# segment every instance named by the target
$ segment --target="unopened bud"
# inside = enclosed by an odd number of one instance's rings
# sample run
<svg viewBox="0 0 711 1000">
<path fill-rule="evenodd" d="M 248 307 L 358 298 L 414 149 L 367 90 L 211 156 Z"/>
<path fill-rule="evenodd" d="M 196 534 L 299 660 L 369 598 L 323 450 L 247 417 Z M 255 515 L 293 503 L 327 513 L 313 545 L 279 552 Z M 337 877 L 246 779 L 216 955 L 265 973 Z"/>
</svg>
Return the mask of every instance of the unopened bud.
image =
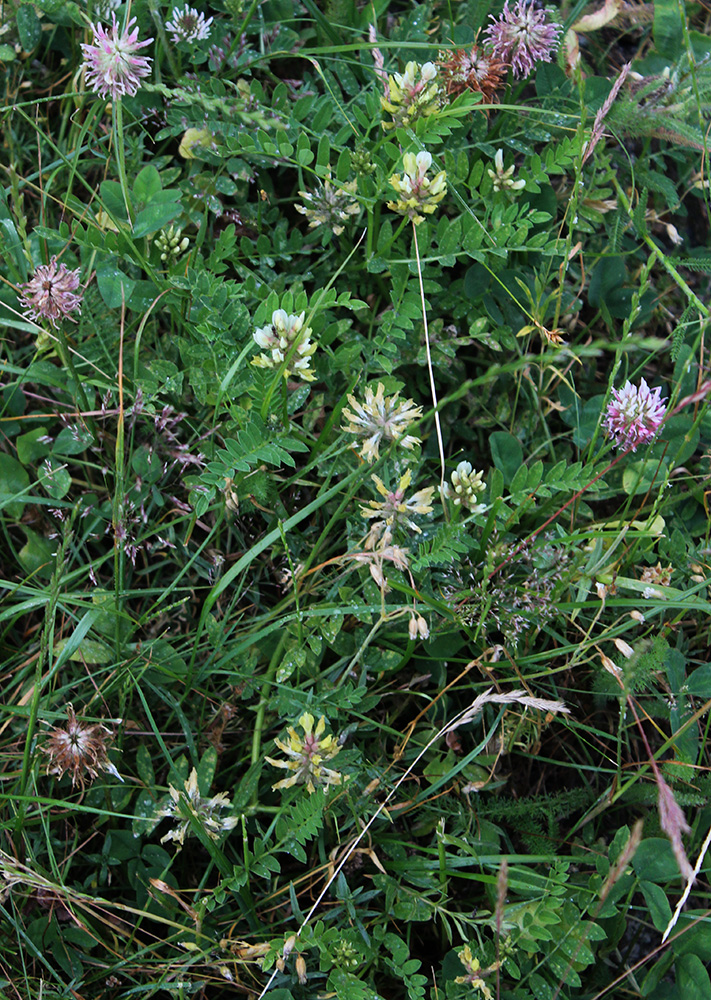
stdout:
<svg viewBox="0 0 711 1000">
<path fill-rule="evenodd" d="M 640 624 L 645 622 L 645 616 L 640 612 L 636 610 L 629 611 L 629 616 Z"/>
</svg>

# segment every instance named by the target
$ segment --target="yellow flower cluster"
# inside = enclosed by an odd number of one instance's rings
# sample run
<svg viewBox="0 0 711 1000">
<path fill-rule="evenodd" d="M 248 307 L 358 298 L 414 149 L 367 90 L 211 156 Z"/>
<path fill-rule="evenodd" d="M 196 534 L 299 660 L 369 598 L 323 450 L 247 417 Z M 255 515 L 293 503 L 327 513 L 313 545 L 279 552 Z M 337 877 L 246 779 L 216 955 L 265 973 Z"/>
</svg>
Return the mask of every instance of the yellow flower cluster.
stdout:
<svg viewBox="0 0 711 1000">
<path fill-rule="evenodd" d="M 382 108 L 394 117 L 392 121 L 382 123 L 384 129 L 389 130 L 399 126 L 410 127 L 416 119 L 434 114 L 439 108 L 441 103 L 439 83 L 437 81 L 437 69 L 434 63 L 428 62 L 422 65 L 411 60 L 406 66 L 404 74 L 395 74 L 389 77 L 389 95 L 380 97 Z"/>
<path fill-rule="evenodd" d="M 431 154 L 425 150 L 416 154 L 406 153 L 403 158 L 403 175 L 393 175 L 390 179 L 390 184 L 399 196 L 396 201 L 387 202 L 388 208 L 408 216 L 416 226 L 424 220 L 424 216 L 433 213 L 447 192 L 446 171 L 440 171 L 431 178 L 426 175 L 432 164 Z"/>
<path fill-rule="evenodd" d="M 287 730 L 289 737 L 288 743 L 276 738 L 274 743 L 291 759 L 287 760 L 279 760 L 268 757 L 264 758 L 273 766 L 291 771 L 292 775 L 273 785 L 273 789 L 287 788 L 299 783 L 305 783 L 309 793 L 314 793 L 316 785 L 322 785 L 326 791 L 330 785 L 340 785 L 344 779 L 340 773 L 323 765 L 323 761 L 332 759 L 339 753 L 341 748 L 332 733 L 322 739 L 326 726 L 325 718 L 321 716 L 314 730 L 314 716 L 307 712 L 300 717 L 299 724 L 304 734 L 302 738 L 292 725 Z"/>
</svg>

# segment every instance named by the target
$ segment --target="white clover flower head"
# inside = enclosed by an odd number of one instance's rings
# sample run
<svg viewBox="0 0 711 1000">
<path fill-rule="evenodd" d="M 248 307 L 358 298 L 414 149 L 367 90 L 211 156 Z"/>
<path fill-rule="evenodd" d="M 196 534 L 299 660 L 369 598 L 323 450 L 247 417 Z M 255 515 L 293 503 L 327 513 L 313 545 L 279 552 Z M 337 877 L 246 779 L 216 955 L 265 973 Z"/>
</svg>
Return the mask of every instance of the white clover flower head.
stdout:
<svg viewBox="0 0 711 1000">
<path fill-rule="evenodd" d="M 340 429 L 366 438 L 359 453 L 362 458 L 370 463 L 380 458 L 379 447 L 381 443 L 397 442 L 403 447 L 409 449 L 420 443 L 420 438 L 405 433 L 411 423 L 421 418 L 423 410 L 410 399 L 399 401 L 399 393 L 386 398 L 383 384 L 379 382 L 376 393 L 368 386 L 365 391 L 365 401 L 360 404 L 353 395 L 346 396 L 352 410 L 344 409 L 343 414 L 348 423 Z"/>
<path fill-rule="evenodd" d="M 487 167 L 487 172 L 489 176 L 493 181 L 493 191 L 498 192 L 507 190 L 514 191 L 518 191 L 525 187 L 525 180 L 513 180 L 515 169 L 514 164 L 504 170 L 503 150 L 500 147 L 495 154 L 494 162 L 495 170 Z"/>
<path fill-rule="evenodd" d="M 132 28 L 137 18 L 129 21 L 125 29 L 120 32 L 115 16 L 112 12 L 112 26 L 108 29 L 100 24 L 92 25 L 93 42 L 81 44 L 84 61 L 82 68 L 85 72 L 87 84 L 103 99 L 110 97 L 114 101 L 124 96 L 134 96 L 139 88 L 141 79 L 150 75 L 152 59 L 136 55 L 137 51 L 151 43 L 153 38 L 138 42 L 138 28 Z"/>
<path fill-rule="evenodd" d="M 315 381 L 315 375 L 310 366 L 311 359 L 318 346 L 310 341 L 311 327 L 304 327 L 305 311 L 299 315 L 289 314 L 283 309 L 273 311 L 270 325 L 254 330 L 253 337 L 258 346 L 269 352 L 253 358 L 251 363 L 258 367 L 276 369 L 286 364 L 283 375 L 287 379 L 292 373 L 306 381 Z"/>
<path fill-rule="evenodd" d="M 210 26 L 215 18 L 210 17 L 206 20 L 204 14 L 191 7 L 186 3 L 184 9 L 173 8 L 170 21 L 164 25 L 171 35 L 172 41 L 176 44 L 182 41 L 190 43 L 210 38 Z"/>
<path fill-rule="evenodd" d="M 473 513 L 480 513 L 486 510 L 486 505 L 478 503 L 477 499 L 479 494 L 485 490 L 482 472 L 474 472 L 471 462 L 461 461 L 451 476 L 451 488 L 448 484 L 444 487 L 446 495 L 452 499 L 454 505 L 465 507 Z"/>
<path fill-rule="evenodd" d="M 239 818 L 235 816 L 220 817 L 221 811 L 232 808 L 229 797 L 226 793 L 220 793 L 210 798 L 201 796 L 199 791 L 197 771 L 193 768 L 187 781 L 184 782 L 184 790 L 179 790 L 169 784 L 170 803 L 160 811 L 159 816 L 179 819 L 178 826 L 167 833 L 161 838 L 161 843 L 172 840 L 183 846 L 186 837 L 194 834 L 193 820 L 197 820 L 209 838 L 216 841 L 221 833 L 232 830 L 239 823 Z"/>
<path fill-rule="evenodd" d="M 342 774 L 328 767 L 323 766 L 323 761 L 332 759 L 339 753 L 341 748 L 336 738 L 331 734 L 324 737 L 326 726 L 325 716 L 321 716 L 314 729 L 314 716 L 306 711 L 300 718 L 298 723 L 304 735 L 300 736 L 292 725 L 288 727 L 289 741 L 285 742 L 277 738 L 274 742 L 287 756 L 289 760 L 281 760 L 265 757 L 266 761 L 275 767 L 291 771 L 291 775 L 273 785 L 273 789 L 289 788 L 299 783 L 305 783 L 309 794 L 314 792 L 317 785 L 322 786 L 326 792 L 331 785 L 340 785 L 343 781 Z"/>
<path fill-rule="evenodd" d="M 621 390 L 613 389 L 612 394 L 603 423 L 603 429 L 608 437 L 612 438 L 614 444 L 618 449 L 636 451 L 638 447 L 653 441 L 665 417 L 667 408 L 661 396 L 661 388 L 650 389 L 643 377 L 638 387 L 627 381 Z"/>
</svg>

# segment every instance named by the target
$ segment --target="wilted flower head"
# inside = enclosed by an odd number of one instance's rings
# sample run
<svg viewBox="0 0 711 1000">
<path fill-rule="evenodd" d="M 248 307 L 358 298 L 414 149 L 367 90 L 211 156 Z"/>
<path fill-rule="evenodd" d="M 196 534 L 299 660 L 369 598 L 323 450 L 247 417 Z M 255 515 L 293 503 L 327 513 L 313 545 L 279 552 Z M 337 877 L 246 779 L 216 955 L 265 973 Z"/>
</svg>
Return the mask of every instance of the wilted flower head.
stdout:
<svg viewBox="0 0 711 1000">
<path fill-rule="evenodd" d="M 474 472 L 471 462 L 461 461 L 451 476 L 451 488 L 445 483 L 445 493 L 452 498 L 454 505 L 460 505 L 467 508 L 473 513 L 480 513 L 486 509 L 486 505 L 477 502 L 477 497 L 485 488 L 482 472 Z"/>
<path fill-rule="evenodd" d="M 408 625 L 408 632 L 411 640 L 415 641 L 419 638 L 424 640 L 428 639 L 430 634 L 428 624 L 422 615 L 415 611 L 411 614 Z"/>
<path fill-rule="evenodd" d="M 487 168 L 488 175 L 493 181 L 493 191 L 498 192 L 508 190 L 513 191 L 517 191 L 525 187 L 525 181 L 521 179 L 514 181 L 513 178 L 516 166 L 512 165 L 504 169 L 503 153 L 502 149 L 498 149 L 495 155 L 494 164 L 496 169 Z"/>
<path fill-rule="evenodd" d="M 194 835 L 193 819 L 198 822 L 210 839 L 217 840 L 221 833 L 233 829 L 239 821 L 239 817 L 234 816 L 220 817 L 220 812 L 231 807 L 229 796 L 225 793 L 220 793 L 210 798 L 201 796 L 199 791 L 197 771 L 193 768 L 187 781 L 184 782 L 184 792 L 169 785 L 169 793 L 172 801 L 158 814 L 162 817 L 170 817 L 179 819 L 178 826 L 161 837 L 161 843 L 172 840 L 183 846 L 186 836 Z"/>
<path fill-rule="evenodd" d="M 483 52 L 476 44 L 469 49 L 457 49 L 439 52 L 439 67 L 446 92 L 449 97 L 455 97 L 467 89 L 483 95 L 484 103 L 491 104 L 496 98 L 496 90 L 502 85 L 507 68 L 506 64 L 495 58 L 492 54 Z"/>
<path fill-rule="evenodd" d="M 638 388 L 627 381 L 621 390 L 613 389 L 603 425 L 604 431 L 612 440 L 618 449 L 635 451 L 639 446 L 649 443 L 655 436 L 666 414 L 665 400 L 661 400 L 661 387 L 651 390 L 643 377 Z"/>
<path fill-rule="evenodd" d="M 151 38 L 138 42 L 138 28 L 131 29 L 137 18 L 132 19 L 120 34 L 115 14 L 112 12 L 112 25 L 109 30 L 100 24 L 92 25 L 93 42 L 80 45 L 85 59 L 82 67 L 86 74 L 86 82 L 99 96 L 105 99 L 109 97 L 114 101 L 123 96 L 134 96 L 139 88 L 140 80 L 150 74 L 151 59 L 134 54 L 140 49 L 150 44 L 154 40 Z"/>
<path fill-rule="evenodd" d="M 19 300 L 31 319 L 37 321 L 41 318 L 47 319 L 53 327 L 57 327 L 57 321 L 65 317 L 75 322 L 72 313 L 81 313 L 82 293 L 77 294 L 80 284 L 80 269 L 70 270 L 63 264 L 58 265 L 56 255 L 48 265 L 41 265 L 36 268 L 32 278 L 21 286 Z"/>
<path fill-rule="evenodd" d="M 276 369 L 287 363 L 283 373 L 285 378 L 294 374 L 307 381 L 315 381 L 315 376 L 309 363 L 318 346 L 310 342 L 311 328 L 303 326 L 305 313 L 299 315 L 287 314 L 285 310 L 279 309 L 273 312 L 271 324 L 256 330 L 252 337 L 259 346 L 270 352 L 253 358 L 251 363 L 258 367 Z"/>
<path fill-rule="evenodd" d="M 429 487 L 416 492 L 407 499 L 405 494 L 411 482 L 411 470 L 408 469 L 401 478 L 397 490 L 389 491 L 378 476 L 373 474 L 371 478 L 375 482 L 377 491 L 385 499 L 381 501 L 370 500 L 367 506 L 361 506 L 361 515 L 367 519 L 376 519 L 370 529 L 366 547 L 372 549 L 379 540 L 381 546 L 388 546 L 392 540 L 394 531 L 397 527 L 408 528 L 419 534 L 421 530 L 412 519 L 413 514 L 430 514 L 432 510 L 431 501 L 435 491 L 434 487 Z"/>
<path fill-rule="evenodd" d="M 421 418 L 422 410 L 411 398 L 398 403 L 399 394 L 385 398 L 383 384 L 379 382 L 376 393 L 368 386 L 365 391 L 365 403 L 359 403 L 354 396 L 349 394 L 347 398 L 353 411 L 344 408 L 343 414 L 349 423 L 341 429 L 366 438 L 359 453 L 369 463 L 379 458 L 379 446 L 381 442 L 397 441 L 404 447 L 409 449 L 420 443 L 420 439 L 412 435 L 402 436 L 412 422 Z"/>
<path fill-rule="evenodd" d="M 170 33 L 172 41 L 176 44 L 182 41 L 189 42 L 194 42 L 210 38 L 210 26 L 214 20 L 212 16 L 206 20 L 203 14 L 186 4 L 182 11 L 177 8 L 172 9 L 171 20 L 164 25 Z"/>
<path fill-rule="evenodd" d="M 520 78 L 527 77 L 537 62 L 551 62 L 558 45 L 559 35 L 562 30 L 560 25 L 549 22 L 547 12 L 537 7 L 535 0 L 518 0 L 511 9 L 507 0 L 500 16 L 485 32 L 491 45 L 493 57 L 499 61 L 511 65 L 515 77 Z"/>
<path fill-rule="evenodd" d="M 392 115 L 394 121 L 382 123 L 384 129 L 388 130 L 400 126 L 410 126 L 417 118 L 430 116 L 440 108 L 439 86 L 437 82 L 437 67 L 432 61 L 421 65 L 413 61 L 407 63 L 404 74 L 395 74 L 389 77 L 389 96 L 381 96 L 381 106 Z"/>
<path fill-rule="evenodd" d="M 107 751 L 111 741 L 111 732 L 102 724 L 89 724 L 77 718 L 72 705 L 68 703 L 67 710 L 68 722 L 64 728 L 56 727 L 52 729 L 41 749 L 49 758 L 47 773 L 61 777 L 66 773 L 70 774 L 73 786 L 78 784 L 84 789 L 87 775 L 92 782 L 98 776 L 100 771 L 105 771 L 123 781 L 113 763 L 109 760 Z"/>
<path fill-rule="evenodd" d="M 330 785 L 340 785 L 344 779 L 339 772 L 323 766 L 323 761 L 332 759 L 339 753 L 341 748 L 333 734 L 323 737 L 326 726 L 325 717 L 321 716 L 314 730 L 314 716 L 307 712 L 300 717 L 299 724 L 304 733 L 303 737 L 298 734 L 293 726 L 288 726 L 289 741 L 285 742 L 276 738 L 275 743 L 291 759 L 287 760 L 278 760 L 268 757 L 264 758 L 273 766 L 294 772 L 290 776 L 272 785 L 272 789 L 287 788 L 299 783 L 305 783 L 309 793 L 314 793 L 316 785 L 322 785 L 327 792 Z"/>
<path fill-rule="evenodd" d="M 430 152 L 422 151 L 415 155 L 407 152 L 403 158 L 403 176 L 393 175 L 390 179 L 390 184 L 399 196 L 397 201 L 388 201 L 387 207 L 410 217 L 416 225 L 424 221 L 424 216 L 418 213 L 432 214 L 438 204 L 444 197 L 447 191 L 446 172 L 441 170 L 432 178 L 427 177 L 427 172 L 433 163 Z"/>
<path fill-rule="evenodd" d="M 309 219 L 309 228 L 314 228 L 320 225 L 325 225 L 336 235 L 340 235 L 344 229 L 343 223 L 351 217 L 360 213 L 360 204 L 351 197 L 356 192 L 357 183 L 355 179 L 338 187 L 332 185 L 329 173 L 313 192 L 298 191 L 306 205 L 295 205 L 296 210 Z"/>
</svg>

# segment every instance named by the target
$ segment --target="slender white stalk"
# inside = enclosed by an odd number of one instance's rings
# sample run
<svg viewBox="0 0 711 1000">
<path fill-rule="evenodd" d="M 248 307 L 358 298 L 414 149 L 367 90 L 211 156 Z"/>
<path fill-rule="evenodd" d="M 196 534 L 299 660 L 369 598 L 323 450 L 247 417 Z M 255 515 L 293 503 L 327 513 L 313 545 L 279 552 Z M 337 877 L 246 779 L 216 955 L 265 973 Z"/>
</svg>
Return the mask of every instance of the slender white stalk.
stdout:
<svg viewBox="0 0 711 1000">
<path fill-rule="evenodd" d="M 682 909 L 688 898 L 689 894 L 703 863 L 704 858 L 708 848 L 711 843 L 711 829 L 710 827 L 705 839 L 692 874 L 688 880 L 683 893 L 675 909 L 674 913 L 663 934 L 662 939 L 662 944 L 664 943 L 677 922 Z"/>
<path fill-rule="evenodd" d="M 416 226 L 413 221 L 413 232 L 420 290 L 428 370 L 434 414 L 436 432 L 441 466 L 440 495 L 446 518 L 447 512 L 444 488 L 446 473 L 443 441 L 433 369 L 429 336 L 421 263 L 418 244 Z"/>
</svg>

